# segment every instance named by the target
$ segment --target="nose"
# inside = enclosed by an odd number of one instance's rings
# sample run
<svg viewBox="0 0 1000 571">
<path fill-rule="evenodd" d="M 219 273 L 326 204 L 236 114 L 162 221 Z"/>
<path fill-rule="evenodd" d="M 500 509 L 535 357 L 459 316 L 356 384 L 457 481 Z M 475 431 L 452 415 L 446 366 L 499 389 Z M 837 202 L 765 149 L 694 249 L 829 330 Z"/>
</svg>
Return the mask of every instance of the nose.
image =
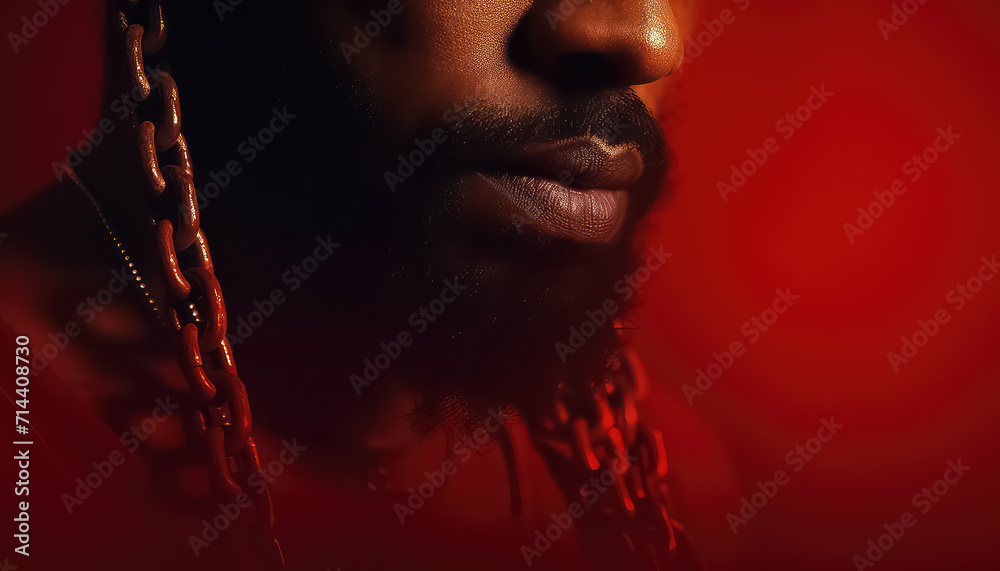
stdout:
<svg viewBox="0 0 1000 571">
<path fill-rule="evenodd" d="M 513 36 L 510 53 L 515 64 L 557 83 L 596 89 L 637 85 L 653 82 L 675 71 L 681 63 L 683 50 L 674 15 L 667 0 L 539 0 L 533 3 Z"/>
</svg>

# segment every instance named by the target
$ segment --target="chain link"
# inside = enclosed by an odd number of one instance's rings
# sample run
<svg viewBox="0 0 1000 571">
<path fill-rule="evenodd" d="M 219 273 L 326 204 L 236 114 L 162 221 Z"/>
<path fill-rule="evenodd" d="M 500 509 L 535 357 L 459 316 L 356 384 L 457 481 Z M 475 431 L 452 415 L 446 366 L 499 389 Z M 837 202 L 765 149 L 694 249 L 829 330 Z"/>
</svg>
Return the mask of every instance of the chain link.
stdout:
<svg viewBox="0 0 1000 571">
<path fill-rule="evenodd" d="M 568 504 L 575 501 L 586 509 L 580 521 L 580 543 L 596 568 L 663 570 L 670 568 L 671 555 L 678 547 L 677 530 L 684 529 L 669 514 L 666 507 L 668 499 L 666 481 L 667 461 L 661 432 L 639 422 L 636 401 L 645 391 L 646 378 L 641 364 L 632 351 L 624 350 L 613 361 L 613 367 L 603 384 L 583 394 L 571 395 L 564 391 L 558 394 L 550 415 L 540 422 L 532 423 L 532 441 L 545 459 Z M 614 476 L 611 486 L 594 498 L 587 485 L 596 477 L 602 480 L 606 473 Z"/>
<path fill-rule="evenodd" d="M 245 388 L 237 373 L 230 346 L 225 336 L 227 324 L 225 304 L 200 220 L 188 147 L 181 131 L 181 115 L 177 86 L 170 74 L 158 69 L 152 79 L 146 74 L 144 58 L 157 57 L 165 41 L 167 32 L 160 1 L 148 1 L 148 16 L 143 25 L 130 22 L 128 15 L 135 11 L 139 1 L 119 1 L 119 18 L 123 28 L 129 81 L 142 102 L 134 114 L 153 106 L 147 101 L 151 93 L 151 79 L 159 86 L 162 96 L 158 121 L 144 121 L 139 125 L 137 142 L 141 165 L 150 198 L 160 206 L 153 228 L 153 237 L 166 278 L 170 301 L 169 320 L 176 330 L 182 368 L 197 407 L 197 418 L 213 488 L 224 499 L 233 500 L 243 492 L 251 496 L 254 505 L 251 526 L 265 569 L 285 569 L 280 548 L 274 537 L 270 494 L 266 487 L 259 493 L 246 493 L 248 477 L 260 470 L 259 456 L 251 434 L 252 422 Z"/>
<path fill-rule="evenodd" d="M 237 373 L 226 333 L 226 309 L 205 236 L 201 229 L 189 151 L 182 133 L 178 88 L 169 73 L 157 69 L 155 80 L 162 92 L 159 121 L 143 121 L 138 128 L 138 151 L 151 200 L 167 196 L 171 205 L 155 223 L 153 235 L 171 299 L 170 320 L 176 330 L 184 376 L 199 408 L 197 418 L 215 491 L 229 501 L 245 491 L 248 476 L 260 470 L 246 390 Z M 586 395 L 560 395 L 549 417 L 531 425 L 532 440 L 549 465 L 568 502 L 577 500 L 588 509 L 581 525 L 581 543 L 595 561 L 631 569 L 665 569 L 671 553 L 677 546 L 676 530 L 683 529 L 667 512 L 666 457 L 661 433 L 639 422 L 635 402 L 645 382 L 640 363 L 630 352 L 624 352 L 604 384 Z M 119 0 L 130 83 L 144 102 L 151 93 L 150 77 L 145 73 L 144 58 L 157 56 L 168 34 L 159 0 L 150 1 L 146 26 L 130 23 L 126 16 L 139 2 Z M 254 497 L 254 532 L 268 569 L 284 569 L 280 548 L 273 536 L 273 518 L 270 495 L 266 488 Z M 583 483 L 607 470 L 614 472 L 613 493 L 603 494 L 593 503 L 585 500 Z M 174 158 L 173 165 L 160 161 L 164 154 Z M 611 534 L 601 523 L 620 532 Z"/>
</svg>

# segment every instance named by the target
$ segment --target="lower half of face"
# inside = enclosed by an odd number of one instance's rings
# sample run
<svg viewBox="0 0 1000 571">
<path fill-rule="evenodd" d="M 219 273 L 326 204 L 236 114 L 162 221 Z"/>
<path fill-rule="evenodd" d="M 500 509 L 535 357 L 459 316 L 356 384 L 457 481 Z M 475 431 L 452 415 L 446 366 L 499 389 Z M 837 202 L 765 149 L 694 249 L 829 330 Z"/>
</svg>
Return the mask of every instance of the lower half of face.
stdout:
<svg viewBox="0 0 1000 571">
<path fill-rule="evenodd" d="M 661 129 L 629 84 L 647 82 L 670 70 L 679 58 L 667 3 L 650 1 L 562 2 L 574 10 L 564 15 L 556 2 L 373 1 L 316 3 L 311 12 L 307 45 L 273 57 L 278 97 L 301 116 L 291 139 L 266 159 L 282 190 L 279 198 L 244 206 L 244 212 L 288 235 L 332 234 L 342 245 L 336 256 L 343 269 L 315 288 L 317 305 L 364 326 L 375 343 L 405 330 L 418 335 L 422 349 L 408 354 L 398 365 L 435 394 L 492 393 L 497 399 L 524 398 L 532 387 L 582 377 L 601 366 L 614 342 L 613 320 L 627 309 L 614 285 L 633 269 L 634 235 L 665 184 L 667 155 Z M 557 346 L 610 299 L 620 313 L 601 322 L 586 351 L 567 354 Z"/>
<path fill-rule="evenodd" d="M 514 0 L 472 3 L 455 0 L 358 0 L 322 3 L 312 16 L 311 36 L 325 59 L 323 66 L 367 103 L 384 162 L 380 187 L 396 192 L 420 193 L 478 234 L 511 232 L 542 243 L 555 241 L 591 245 L 598 254 L 629 238 L 663 182 L 665 148 L 657 123 L 629 85 L 651 82 L 673 71 L 681 55 L 672 13 L 667 0 L 538 1 Z M 429 190 L 447 184 L 449 196 Z"/>
<path fill-rule="evenodd" d="M 560 382 L 594 383 L 616 341 L 613 324 L 631 304 L 614 286 L 636 267 L 633 254 L 637 229 L 665 183 L 666 157 L 660 129 L 630 90 L 611 90 L 514 111 L 489 100 L 467 109 L 458 121 L 427 125 L 408 135 L 401 144 L 368 140 L 363 157 L 340 150 L 339 173 L 351 167 L 358 178 L 354 191 L 335 179 L 328 182 L 329 209 L 353 211 L 350 236 L 363 238 L 357 268 L 367 267 L 377 285 L 366 292 L 384 300 L 378 321 L 389 326 L 379 334 L 389 339 L 400 330 L 413 330 L 421 347 L 400 360 L 396 369 L 416 378 L 422 390 L 443 398 L 458 394 L 475 394 L 487 407 L 502 402 L 529 400 Z M 565 352 L 571 336 L 584 322 L 595 326 L 584 347 Z M 385 132 L 373 124 L 370 133 Z M 609 301 L 616 311 L 604 312 Z M 595 324 L 592 315 L 605 316 Z"/>
</svg>

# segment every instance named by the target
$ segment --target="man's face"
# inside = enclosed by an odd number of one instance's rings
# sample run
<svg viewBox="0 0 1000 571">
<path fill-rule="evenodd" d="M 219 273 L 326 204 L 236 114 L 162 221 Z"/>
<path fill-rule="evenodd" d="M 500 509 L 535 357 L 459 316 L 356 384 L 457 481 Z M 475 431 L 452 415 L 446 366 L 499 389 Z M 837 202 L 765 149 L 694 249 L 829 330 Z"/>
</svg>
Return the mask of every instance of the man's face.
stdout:
<svg viewBox="0 0 1000 571">
<path fill-rule="evenodd" d="M 377 128 L 391 152 L 382 175 L 390 192 L 420 192 L 420 184 L 449 182 L 451 206 L 459 226 L 475 226 L 479 235 L 508 230 L 581 244 L 613 245 L 626 235 L 658 191 L 665 153 L 653 119 L 629 87 L 651 83 L 673 72 L 683 56 L 672 13 L 666 0 L 549 0 L 543 1 L 359 0 L 323 3 L 317 19 L 332 64 L 357 83 L 377 114 Z"/>
<path fill-rule="evenodd" d="M 343 352 L 344 371 L 329 366 L 340 385 L 365 354 L 415 324 L 406 317 L 440 294 L 446 279 L 468 287 L 419 337 L 420 350 L 408 351 L 391 369 L 435 395 L 474 393 L 487 399 L 529 399 L 541 385 L 581 378 L 582 372 L 601 370 L 613 340 L 612 315 L 578 355 L 562 360 L 554 347 L 608 298 L 626 311 L 612 284 L 636 268 L 631 251 L 637 226 L 663 188 L 668 159 L 662 131 L 635 88 L 674 72 L 683 54 L 669 3 L 664 0 L 469 1 L 465 0 L 359 0 L 335 2 L 312 1 L 275 8 L 240 7 L 221 29 L 237 36 L 217 41 L 212 53 L 221 69 L 246 59 L 253 73 L 205 74 L 200 80 L 204 92 L 231 102 L 213 108 L 195 123 L 213 135 L 277 103 L 299 116 L 285 140 L 262 153 L 261 176 L 243 178 L 239 183 L 262 188 L 226 191 L 234 201 L 247 196 L 241 207 L 260 223 L 278 225 L 286 243 L 309 243 L 316 232 L 342 243 L 335 260 L 343 267 L 310 280 L 311 316 L 327 307 L 341 328 L 353 332 Z M 214 240 L 228 249 L 247 251 L 246 237 L 237 234 L 247 217 L 246 212 Z M 255 256 L 251 261 L 261 275 L 280 271 L 288 257 Z M 285 12 L 294 35 L 277 36 L 265 10 Z M 212 70 L 201 50 L 187 64 Z M 316 350 L 332 362 L 338 359 L 326 345 Z M 249 239 L 276 233 L 255 226 Z M 230 287 L 242 285 L 236 270 Z"/>
</svg>

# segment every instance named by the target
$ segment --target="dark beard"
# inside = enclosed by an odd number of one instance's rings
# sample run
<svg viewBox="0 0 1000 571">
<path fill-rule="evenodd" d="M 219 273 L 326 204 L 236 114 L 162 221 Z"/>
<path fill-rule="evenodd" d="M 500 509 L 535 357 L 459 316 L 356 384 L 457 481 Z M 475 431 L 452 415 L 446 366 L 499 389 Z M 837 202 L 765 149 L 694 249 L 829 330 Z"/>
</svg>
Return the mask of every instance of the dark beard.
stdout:
<svg viewBox="0 0 1000 571">
<path fill-rule="evenodd" d="M 612 322 L 624 316 L 632 302 L 612 286 L 638 266 L 633 246 L 637 224 L 660 194 L 667 166 L 662 131 L 633 91 L 625 90 L 593 93 L 528 111 L 501 109 L 486 103 L 472 106 L 467 117 L 453 128 L 444 144 L 389 200 L 403 200 L 407 211 L 427 213 L 412 235 L 424 237 L 414 249 L 403 234 L 392 247 L 405 258 L 394 273 L 404 287 L 394 293 L 395 299 L 407 299 L 406 292 L 420 291 L 430 300 L 446 279 L 458 279 L 469 288 L 420 338 L 421 348 L 399 362 L 424 396 L 417 416 L 431 425 L 446 417 L 476 424 L 488 410 L 511 403 L 524 412 L 547 406 L 556 387 L 582 392 L 601 381 L 619 343 Z M 629 144 L 641 151 L 647 171 L 634 193 L 625 233 L 615 245 L 598 247 L 550 239 L 518 227 L 514 218 L 500 225 L 472 226 L 453 223 L 464 208 L 460 187 L 452 180 L 454 165 L 477 165 L 481 158 L 536 142 L 550 142 L 586 135 L 596 135 L 614 144 Z M 574 328 L 586 321 L 596 327 L 584 346 L 572 352 L 557 349 L 558 342 L 565 348 Z M 602 308 L 610 299 L 617 311 L 607 315 Z M 446 126 L 429 124 L 419 139 L 428 137 L 432 129 Z M 406 148 L 388 155 L 395 157 L 412 149 Z M 597 322 L 590 315 L 604 315 Z"/>
<path fill-rule="evenodd" d="M 545 410 L 557 385 L 583 391 L 601 380 L 618 342 L 612 319 L 623 317 L 630 305 L 612 286 L 638 265 L 632 246 L 638 221 L 646 214 L 660 192 L 667 163 L 661 129 L 631 90 L 602 91 L 565 99 L 545 109 L 510 110 L 486 103 L 478 105 L 453 129 L 446 123 L 425 125 L 418 139 L 427 139 L 435 128 L 448 127 L 448 140 L 392 194 L 383 173 L 396 168 L 396 156 L 414 150 L 412 145 L 390 149 L 378 134 L 384 131 L 364 89 L 328 67 L 332 58 L 291 40 L 258 54 L 241 53 L 221 66 L 202 61 L 208 52 L 224 58 L 228 52 L 188 44 L 178 55 L 176 73 L 184 98 L 184 128 L 194 153 L 198 184 L 234 157 L 238 142 L 264 125 L 272 107 L 285 105 L 297 118 L 202 213 L 228 303 L 231 326 L 278 285 L 285 270 L 311 252 L 316 236 L 330 236 L 342 246 L 254 332 L 233 348 L 252 396 L 258 422 L 317 434 L 363 419 L 364 399 L 374 399 L 386 389 L 385 376 L 403 378 L 420 396 L 414 419 L 427 428 L 446 419 L 469 427 L 497 406 L 514 405 L 527 415 Z M 615 245 L 595 249 L 519 232 L 514 222 L 479 232 L 455 221 L 463 208 L 454 165 L 474 165 L 482 155 L 530 142 L 553 141 L 589 134 L 638 147 L 648 168 L 631 203 L 625 233 Z M 619 310 L 600 323 L 581 349 L 561 354 L 556 347 L 610 298 Z M 448 283 L 466 288 L 431 322 L 419 309 L 438 299 Z M 236 21 L 225 36 L 197 32 L 178 34 L 177 38 L 217 37 L 220 49 L 241 44 Z M 392 363 L 374 379 L 365 376 L 366 364 L 387 353 Z M 404 332 L 412 339 L 410 346 L 395 345 Z M 249 5 L 242 17 L 253 18 Z"/>
</svg>

